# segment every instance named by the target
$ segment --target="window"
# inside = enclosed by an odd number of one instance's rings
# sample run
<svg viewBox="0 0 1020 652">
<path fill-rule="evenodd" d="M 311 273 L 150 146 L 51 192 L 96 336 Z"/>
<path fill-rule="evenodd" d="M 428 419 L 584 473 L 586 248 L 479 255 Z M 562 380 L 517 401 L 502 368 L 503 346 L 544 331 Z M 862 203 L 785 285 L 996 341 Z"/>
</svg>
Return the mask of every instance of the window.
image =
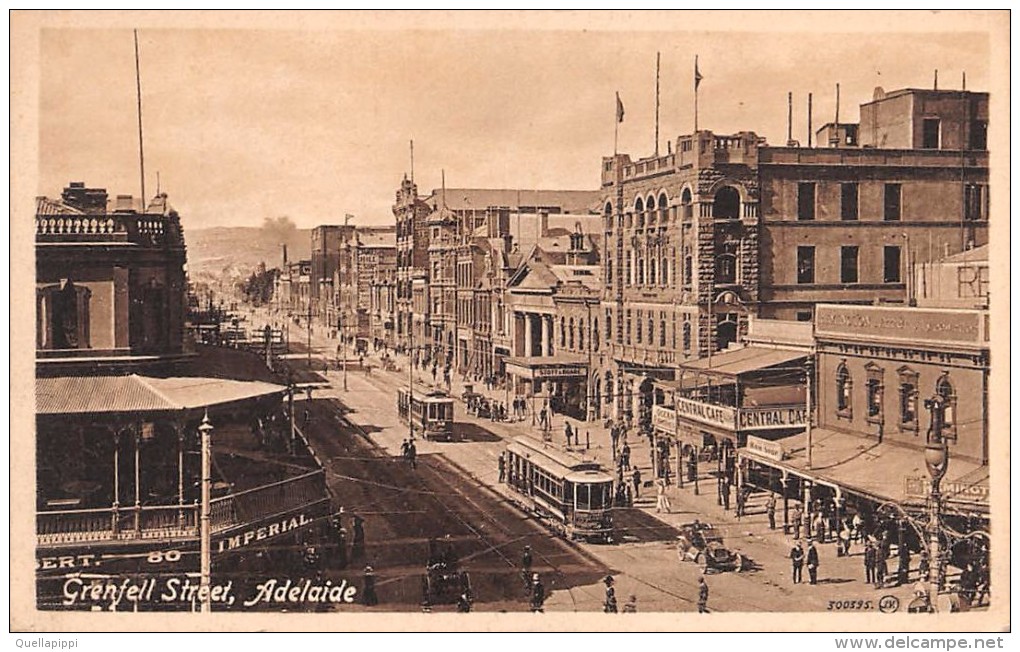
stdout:
<svg viewBox="0 0 1020 652">
<path fill-rule="evenodd" d="M 965 195 L 964 218 L 967 220 L 978 220 L 982 218 L 982 186 L 975 184 L 969 184 L 965 186 Z"/>
<path fill-rule="evenodd" d="M 836 371 L 836 397 L 837 417 L 852 418 L 852 378 L 846 365 L 845 362 L 841 362 Z"/>
<path fill-rule="evenodd" d="M 636 331 L 635 335 L 636 343 L 640 344 L 643 340 L 642 336 L 643 334 L 642 321 L 642 311 L 638 309 L 637 313 L 636 324 Z"/>
<path fill-rule="evenodd" d="M 568 348 L 571 350 L 575 348 L 575 322 L 572 316 L 569 321 L 569 331 Z"/>
<path fill-rule="evenodd" d="M 649 265 L 648 284 L 653 286 L 657 281 L 657 265 L 656 260 L 653 256 L 649 261 Z"/>
<path fill-rule="evenodd" d="M 812 319 L 812 312 L 809 310 L 805 311 L 796 311 L 796 321 L 805 322 L 810 322 Z"/>
<path fill-rule="evenodd" d="M 560 324 L 560 348 L 566 348 L 566 334 L 567 328 L 566 321 L 565 317 L 561 317 Z"/>
<path fill-rule="evenodd" d="M 600 347 L 600 343 L 599 326 L 598 321 L 596 316 L 593 320 L 592 329 L 592 347 L 594 351 L 598 352 Z"/>
<path fill-rule="evenodd" d="M 736 257 L 734 253 L 730 252 L 726 252 L 719 255 L 716 260 L 716 282 L 720 284 L 731 284 L 736 283 Z"/>
<path fill-rule="evenodd" d="M 884 221 L 899 221 L 901 218 L 901 184 L 886 183 L 884 187 Z"/>
<path fill-rule="evenodd" d="M 843 183 L 841 186 L 841 219 L 845 221 L 854 221 L 859 219 L 859 200 L 859 188 L 857 183 Z"/>
<path fill-rule="evenodd" d="M 987 149 L 987 122 L 983 121 L 975 121 L 971 122 L 969 149 L 982 150 Z"/>
<path fill-rule="evenodd" d="M 858 283 L 858 260 L 859 248 L 856 246 L 841 246 L 841 253 L 840 283 Z"/>
<path fill-rule="evenodd" d="M 898 246 L 884 246 L 884 272 L 883 279 L 885 283 L 899 283 L 901 280 L 901 248 Z"/>
<path fill-rule="evenodd" d="M 682 339 L 683 349 L 685 352 L 689 352 L 691 348 L 691 325 L 689 321 L 686 321 L 687 317 L 685 315 L 685 320 L 682 327 Z"/>
<path fill-rule="evenodd" d="M 649 345 L 654 345 L 654 318 L 650 310 L 647 321 L 648 332 L 647 330 L 647 341 Z"/>
<path fill-rule="evenodd" d="M 584 319 L 582 318 L 579 323 L 579 327 L 577 333 L 578 345 L 578 349 L 584 350 L 585 346 L 585 330 L 587 325 Z"/>
<path fill-rule="evenodd" d="M 738 219 L 740 215 L 740 196 L 737 190 L 733 187 L 725 186 L 717 192 L 714 199 L 712 211 L 714 219 Z"/>
<path fill-rule="evenodd" d="M 661 347 L 666 347 L 666 326 L 665 313 L 660 313 L 659 345 Z"/>
<path fill-rule="evenodd" d="M 693 260 L 692 256 L 688 253 L 684 258 L 683 279 L 683 285 L 690 285 L 692 282 L 692 276 Z"/>
<path fill-rule="evenodd" d="M 660 264 L 660 281 L 661 285 L 665 286 L 669 286 L 669 274 L 668 259 L 664 256 L 662 256 Z"/>
<path fill-rule="evenodd" d="M 865 368 L 867 376 L 866 384 L 867 392 L 867 420 L 871 423 L 883 423 L 883 400 L 884 396 L 883 373 L 882 367 L 869 363 Z"/>
<path fill-rule="evenodd" d="M 924 118 L 922 126 L 922 143 L 921 147 L 924 149 L 939 149 L 940 145 L 940 120 L 937 118 Z"/>
<path fill-rule="evenodd" d="M 605 309 L 605 338 L 607 342 L 612 342 L 614 338 L 613 339 L 612 320 L 612 314 L 610 309 Z"/>
<path fill-rule="evenodd" d="M 797 284 L 811 284 L 815 282 L 815 246 L 797 246 Z"/>
<path fill-rule="evenodd" d="M 949 379 L 948 373 L 944 373 L 936 382 L 935 393 L 943 399 L 942 436 L 947 440 L 955 442 L 957 438 L 956 421 L 955 415 L 957 399 L 954 388 Z"/>
<path fill-rule="evenodd" d="M 71 280 L 64 279 L 58 284 L 45 287 L 37 291 L 37 347 L 41 349 L 90 349 L 90 312 L 91 290 L 84 286 L 75 285 Z M 153 315 L 154 324 L 159 324 L 159 315 Z"/>
<path fill-rule="evenodd" d="M 611 286 L 613 282 L 613 263 L 612 258 L 607 257 L 606 264 L 606 284 Z"/>
<path fill-rule="evenodd" d="M 629 309 L 626 311 L 625 330 L 625 344 L 630 346 L 631 342 L 631 312 Z"/>
<path fill-rule="evenodd" d="M 692 195 L 690 189 L 684 188 L 681 198 L 681 206 L 682 218 L 685 220 L 689 220 L 693 218 L 693 214 Z"/>
<path fill-rule="evenodd" d="M 899 404 L 900 412 L 899 425 L 901 431 L 912 431 L 917 435 L 918 427 L 917 409 L 918 405 L 918 373 L 907 367 L 901 367 L 899 371 Z"/>
<path fill-rule="evenodd" d="M 633 284 L 633 279 L 631 276 L 631 256 L 625 256 L 625 265 L 623 283 L 628 284 Z"/>
<path fill-rule="evenodd" d="M 809 221 L 815 219 L 815 183 L 806 182 L 798 184 L 798 220 Z"/>
<path fill-rule="evenodd" d="M 666 194 L 660 194 L 658 201 L 659 215 L 659 219 L 660 223 L 664 224 L 667 222 L 668 206 L 669 203 Z"/>
</svg>

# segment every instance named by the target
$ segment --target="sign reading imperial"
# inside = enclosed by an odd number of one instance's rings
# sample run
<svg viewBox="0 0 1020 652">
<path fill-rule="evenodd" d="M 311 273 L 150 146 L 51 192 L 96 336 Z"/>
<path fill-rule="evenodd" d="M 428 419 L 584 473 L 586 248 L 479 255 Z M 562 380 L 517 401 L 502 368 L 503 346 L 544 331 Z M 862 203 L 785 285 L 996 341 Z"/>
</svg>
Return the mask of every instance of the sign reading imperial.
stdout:
<svg viewBox="0 0 1020 652">
<path fill-rule="evenodd" d="M 736 422 L 736 408 L 715 405 L 678 397 L 675 402 L 677 411 L 680 416 L 699 422 L 722 427 L 730 430 L 734 429 Z"/>
</svg>

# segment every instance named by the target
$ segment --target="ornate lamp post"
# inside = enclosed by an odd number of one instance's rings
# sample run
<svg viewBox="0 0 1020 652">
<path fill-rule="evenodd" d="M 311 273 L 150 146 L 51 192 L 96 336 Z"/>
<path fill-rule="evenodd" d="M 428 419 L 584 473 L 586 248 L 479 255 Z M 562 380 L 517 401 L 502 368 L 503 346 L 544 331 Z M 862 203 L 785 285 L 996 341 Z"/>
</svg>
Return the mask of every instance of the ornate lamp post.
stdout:
<svg viewBox="0 0 1020 652">
<path fill-rule="evenodd" d="M 210 591 L 211 577 L 211 486 L 212 482 L 211 473 L 211 441 L 210 434 L 214 428 L 209 421 L 207 412 L 198 428 L 200 436 L 201 452 L 201 493 L 200 516 L 200 581 L 201 611 L 207 613 L 211 611 Z"/>
<path fill-rule="evenodd" d="M 924 455 L 927 469 L 932 481 L 931 485 L 929 505 L 929 556 L 930 562 L 928 582 L 931 610 L 936 611 L 936 600 L 940 586 L 939 581 L 942 566 L 940 549 L 940 537 L 941 499 L 940 484 L 947 471 L 949 460 L 949 453 L 947 443 L 942 435 L 944 422 L 945 400 L 942 396 L 937 395 L 924 401 L 924 407 L 931 412 L 931 423 L 928 435 L 928 440 Z"/>
</svg>

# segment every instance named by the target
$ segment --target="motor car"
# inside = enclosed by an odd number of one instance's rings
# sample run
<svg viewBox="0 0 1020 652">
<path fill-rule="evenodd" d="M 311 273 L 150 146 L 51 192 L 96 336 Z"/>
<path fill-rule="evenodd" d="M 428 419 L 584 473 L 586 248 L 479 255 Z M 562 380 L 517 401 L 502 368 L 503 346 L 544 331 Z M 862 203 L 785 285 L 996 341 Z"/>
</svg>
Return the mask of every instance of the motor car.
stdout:
<svg viewBox="0 0 1020 652">
<path fill-rule="evenodd" d="M 680 533 L 677 537 L 677 551 L 680 562 L 692 562 L 698 564 L 704 572 L 744 571 L 752 569 L 752 563 L 745 555 L 727 547 L 720 532 L 710 524 L 696 521 L 681 525 L 679 529 Z"/>
</svg>

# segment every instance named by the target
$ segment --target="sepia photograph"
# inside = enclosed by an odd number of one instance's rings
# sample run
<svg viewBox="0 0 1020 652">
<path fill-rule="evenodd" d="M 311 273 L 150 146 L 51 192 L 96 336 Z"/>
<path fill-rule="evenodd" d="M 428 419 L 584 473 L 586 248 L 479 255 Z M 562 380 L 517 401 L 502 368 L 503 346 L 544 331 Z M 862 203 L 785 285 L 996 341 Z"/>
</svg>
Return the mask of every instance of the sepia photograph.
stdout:
<svg viewBox="0 0 1020 652">
<path fill-rule="evenodd" d="M 785 11 L 12 12 L 11 17 L 11 631 L 90 631 L 1009 631 L 1009 11 Z"/>
</svg>

